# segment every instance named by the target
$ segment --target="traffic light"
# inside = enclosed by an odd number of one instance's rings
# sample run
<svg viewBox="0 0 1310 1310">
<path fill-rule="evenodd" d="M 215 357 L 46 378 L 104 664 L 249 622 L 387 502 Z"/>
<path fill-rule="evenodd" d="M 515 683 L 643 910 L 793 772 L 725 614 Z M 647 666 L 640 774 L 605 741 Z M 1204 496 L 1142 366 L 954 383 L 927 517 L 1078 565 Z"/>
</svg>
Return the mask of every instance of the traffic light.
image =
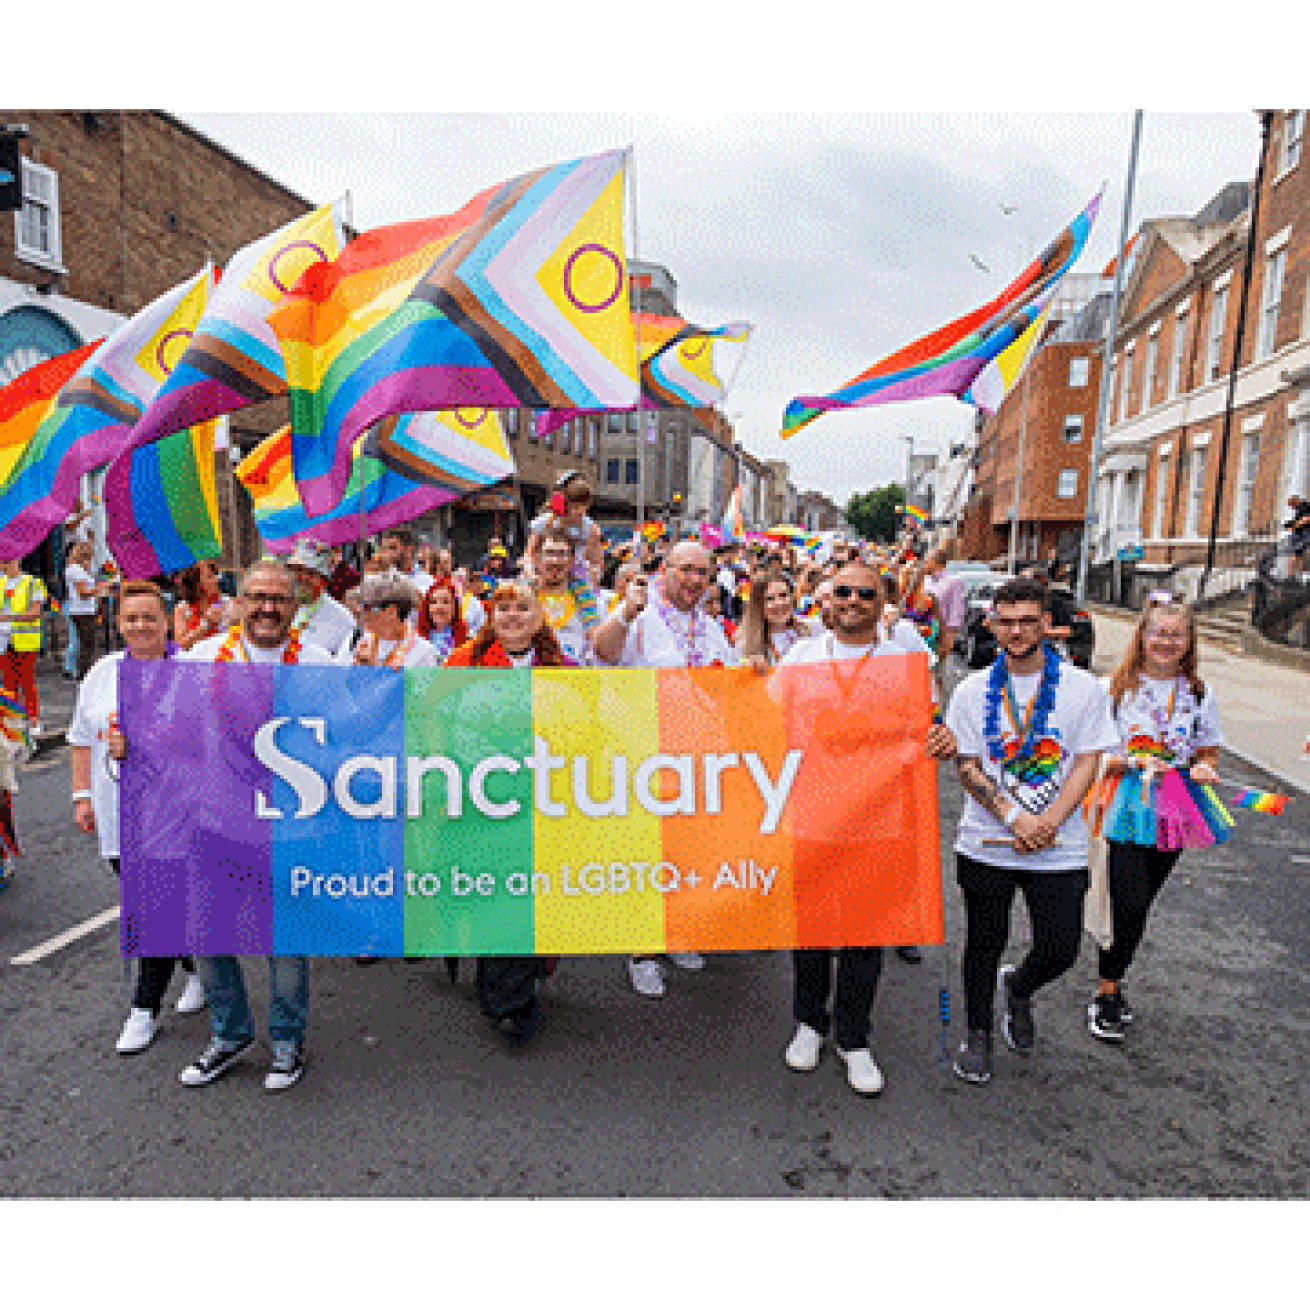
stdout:
<svg viewBox="0 0 1310 1310">
<path fill-rule="evenodd" d="M 0 132 L 0 212 L 21 210 L 23 205 L 21 163 L 18 138 Z"/>
</svg>

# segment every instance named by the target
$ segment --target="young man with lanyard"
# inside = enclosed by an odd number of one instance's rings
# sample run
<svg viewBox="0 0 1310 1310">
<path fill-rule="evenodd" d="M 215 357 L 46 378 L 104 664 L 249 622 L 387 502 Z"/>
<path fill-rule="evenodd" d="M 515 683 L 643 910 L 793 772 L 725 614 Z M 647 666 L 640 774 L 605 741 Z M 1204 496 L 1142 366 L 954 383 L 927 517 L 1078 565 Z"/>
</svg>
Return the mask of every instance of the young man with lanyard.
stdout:
<svg viewBox="0 0 1310 1310">
<path fill-rule="evenodd" d="M 1022 964 L 999 970 L 1005 1010 L 1001 1028 L 1008 1044 L 1019 1054 L 1030 1054 L 1035 1038 L 1031 1005 L 1033 994 L 1068 971 L 1076 961 L 1082 932 L 1084 899 L 1089 886 L 1088 837 L 1080 805 L 1096 777 L 1102 752 L 1114 749 L 1118 741 L 1105 692 L 1091 675 L 1062 660 L 1044 638 L 1050 627 L 1050 592 L 1036 580 L 1021 578 L 1003 584 L 995 594 L 991 622 L 1000 648 L 994 665 L 965 679 L 955 692 L 945 719 L 958 741 L 957 769 L 967 795 L 955 847 L 967 922 L 963 966 L 967 1035 L 953 1063 L 957 1077 L 978 1085 L 990 1081 L 992 1070 L 992 1013 L 1000 962 L 1008 940 L 1012 902 L 1017 889 L 1024 892 L 1033 944 Z"/>
<path fill-rule="evenodd" d="M 797 1072 L 810 1072 L 818 1066 L 829 1031 L 846 1066 L 849 1086 L 862 1095 L 875 1095 L 883 1089 L 884 1079 L 869 1048 L 870 1017 L 882 968 L 882 947 L 845 947 L 838 950 L 798 950 L 793 952 L 795 1034 L 784 1055 L 786 1065 Z M 855 678 L 866 659 L 891 654 L 920 653 L 932 660 L 932 654 L 911 623 L 900 619 L 888 627 L 883 618 L 883 594 L 877 570 L 857 560 L 843 565 L 832 578 L 831 629 L 797 642 L 780 662 L 782 667 L 820 663 L 857 661 L 856 670 L 841 676 Z M 955 753 L 953 734 L 939 724 L 931 726 L 925 745 L 932 758 L 947 759 Z M 833 957 L 836 961 L 836 982 L 833 990 Z"/>
<path fill-rule="evenodd" d="M 687 668 L 737 665 L 737 656 L 720 625 L 702 612 L 701 604 L 713 576 L 714 562 L 709 552 L 695 542 L 683 541 L 674 546 L 667 556 L 662 572 L 649 584 L 644 576 L 632 579 L 623 602 L 592 633 L 592 645 L 598 664 L 632 668 Z M 632 957 L 627 964 L 632 987 L 645 997 L 660 998 L 665 993 L 661 963 L 653 957 Z M 669 959 L 683 969 L 698 970 L 705 964 L 700 953 L 670 953 Z M 545 563 L 545 541 L 541 561 Z"/>
<path fill-rule="evenodd" d="M 296 579 L 285 563 L 272 559 L 258 561 L 245 575 L 240 592 L 241 623 L 180 653 L 178 658 L 202 663 L 324 665 L 333 663 L 327 651 L 303 640 L 292 625 L 299 603 Z M 201 1056 L 181 1073 L 180 1080 L 187 1086 L 205 1086 L 225 1074 L 253 1045 L 253 1024 L 242 968 L 235 956 L 201 957 L 200 970 L 211 1012 L 212 1040 Z M 286 1090 L 304 1073 L 302 1046 L 307 1017 L 309 965 L 306 957 L 269 957 L 269 1030 L 273 1058 L 263 1086 L 270 1091 Z M 120 730 L 109 741 L 110 754 L 121 760 L 131 747 Z"/>
<path fill-rule="evenodd" d="M 570 573 L 573 563 L 573 548 L 565 530 L 553 524 L 547 524 L 540 531 L 536 557 L 537 599 L 566 656 L 580 667 L 592 664 L 592 640 L 588 635 L 576 598 L 570 587 Z"/>
<path fill-rule="evenodd" d="M 0 664 L 3 675 L 3 689 L 12 696 L 23 700 L 32 736 L 42 735 L 40 697 L 35 678 L 36 665 L 41 646 L 41 613 L 49 595 L 41 580 L 22 571 L 20 560 L 0 560 Z"/>
</svg>

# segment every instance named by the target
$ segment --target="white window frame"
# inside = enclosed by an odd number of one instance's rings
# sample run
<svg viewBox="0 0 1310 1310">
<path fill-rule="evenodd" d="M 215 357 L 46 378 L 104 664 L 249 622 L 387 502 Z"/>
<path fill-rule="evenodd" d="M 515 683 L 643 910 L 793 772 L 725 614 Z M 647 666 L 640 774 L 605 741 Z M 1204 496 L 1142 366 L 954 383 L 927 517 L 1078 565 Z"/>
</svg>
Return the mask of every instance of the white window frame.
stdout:
<svg viewBox="0 0 1310 1310">
<path fill-rule="evenodd" d="M 1152 523 L 1152 537 L 1157 540 L 1163 540 L 1168 498 L 1171 459 L 1170 454 L 1162 453 L 1157 457 L 1155 492 Z"/>
<path fill-rule="evenodd" d="M 1122 357 L 1122 367 L 1120 371 L 1118 405 L 1118 420 L 1122 422 L 1127 415 L 1128 399 L 1130 393 L 1134 360 L 1134 351 L 1131 344 L 1125 351 Z"/>
<path fill-rule="evenodd" d="M 1242 440 L 1231 535 L 1237 537 L 1246 534 L 1250 528 L 1251 509 L 1259 461 L 1261 433 L 1258 429 L 1244 433 Z"/>
<path fill-rule="evenodd" d="M 1207 339 L 1206 354 L 1205 382 L 1214 381 L 1219 375 L 1226 326 L 1229 283 L 1231 279 L 1231 273 L 1215 282 L 1210 312 L 1210 320 Z"/>
<path fill-rule="evenodd" d="M 1172 399 L 1179 394 L 1182 383 L 1182 373 L 1183 361 L 1187 340 L 1189 317 L 1184 311 L 1175 318 L 1167 387 L 1167 398 Z"/>
<path fill-rule="evenodd" d="M 1301 156 L 1305 122 L 1305 110 L 1286 110 L 1284 114 L 1279 174 L 1279 178 L 1297 167 Z"/>
<path fill-rule="evenodd" d="M 1185 531 L 1185 536 L 1192 539 L 1198 535 L 1200 506 L 1204 491 L 1208 446 L 1208 441 L 1204 445 L 1194 442 L 1189 458 L 1189 475 L 1188 502 Z"/>
<path fill-rule="evenodd" d="M 1157 322 L 1150 330 L 1144 364 L 1139 412 L 1145 412 L 1152 403 L 1154 388 L 1154 378 L 1157 362 L 1160 324 Z"/>
<path fill-rule="evenodd" d="M 1090 359 L 1086 356 L 1079 356 L 1070 358 L 1069 383 L 1069 388 L 1083 388 L 1089 384 L 1090 376 Z"/>
<path fill-rule="evenodd" d="M 1079 470 L 1075 467 L 1061 469 L 1058 474 L 1056 492 L 1057 499 L 1075 499 L 1078 494 L 1078 476 Z"/>
<path fill-rule="evenodd" d="M 1286 264 L 1286 240 L 1275 248 L 1267 250 L 1261 294 L 1260 329 L 1256 358 L 1263 359 L 1274 353 L 1275 348 Z"/>
<path fill-rule="evenodd" d="M 62 235 L 59 200 L 59 179 L 56 171 L 23 157 L 21 163 L 23 207 L 15 213 L 15 255 L 25 262 L 62 273 L 67 271 L 62 264 Z M 29 207 L 42 207 L 48 215 L 48 248 L 32 244 L 26 238 Z"/>
<path fill-rule="evenodd" d="M 1062 432 L 1064 443 L 1070 445 L 1081 443 L 1084 430 L 1084 414 L 1077 412 L 1070 412 L 1065 415 Z M 1072 428 L 1076 435 L 1069 436 Z"/>
</svg>

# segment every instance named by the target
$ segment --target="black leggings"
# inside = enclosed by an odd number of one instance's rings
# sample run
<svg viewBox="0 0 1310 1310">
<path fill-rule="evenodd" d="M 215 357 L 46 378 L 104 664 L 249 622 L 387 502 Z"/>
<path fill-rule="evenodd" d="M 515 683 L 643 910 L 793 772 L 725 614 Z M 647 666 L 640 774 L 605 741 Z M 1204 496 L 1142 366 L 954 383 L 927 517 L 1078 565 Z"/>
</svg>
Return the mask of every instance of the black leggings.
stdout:
<svg viewBox="0 0 1310 1310">
<path fill-rule="evenodd" d="M 998 969 L 1009 938 L 1012 903 L 1016 889 L 1023 891 L 1032 933 L 1032 948 L 1011 979 L 1011 988 L 1018 997 L 1028 997 L 1068 971 L 1076 961 L 1081 940 L 1084 901 L 1090 879 L 1087 868 L 1070 871 L 1040 871 L 1007 868 L 983 863 L 957 852 L 957 879 L 962 891 L 966 914 L 966 939 L 962 969 L 968 1029 L 991 1031 Z"/>
<path fill-rule="evenodd" d="M 1099 952 L 1099 975 L 1102 980 L 1118 982 L 1126 975 L 1142 939 L 1151 906 L 1170 874 L 1180 853 L 1128 843 L 1108 842 L 1108 874 L 1112 919 L 1112 946 Z"/>
<path fill-rule="evenodd" d="M 140 957 L 137 981 L 132 1001 L 133 1008 L 146 1009 L 157 1017 L 162 1007 L 163 999 L 174 972 L 175 966 L 179 960 L 185 973 L 195 973 L 194 960 L 189 955 L 180 957 Z M 118 876 L 121 871 L 120 860 L 116 857 L 110 857 L 109 862 Z"/>
</svg>

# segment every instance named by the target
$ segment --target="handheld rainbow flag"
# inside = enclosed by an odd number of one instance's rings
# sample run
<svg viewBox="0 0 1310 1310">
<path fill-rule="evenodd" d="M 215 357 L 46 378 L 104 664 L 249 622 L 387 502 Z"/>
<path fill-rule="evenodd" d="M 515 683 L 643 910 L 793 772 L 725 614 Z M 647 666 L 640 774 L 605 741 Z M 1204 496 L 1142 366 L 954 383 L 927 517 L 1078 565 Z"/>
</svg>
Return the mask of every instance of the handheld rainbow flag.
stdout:
<svg viewBox="0 0 1310 1310">
<path fill-rule="evenodd" d="M 624 152 L 613 152 L 544 168 L 483 192 L 454 215 L 380 229 L 360 236 L 333 262 L 312 265 L 268 320 L 280 339 L 286 364 L 296 478 L 305 504 L 314 515 L 331 511 L 345 490 L 355 438 L 387 415 L 467 406 L 598 409 L 635 407 L 639 390 L 624 241 Z"/>
<path fill-rule="evenodd" d="M 129 442 L 132 428 L 171 370 L 204 311 L 212 275 L 208 266 L 194 277 L 165 293 L 108 336 L 60 390 L 55 406 L 46 413 L 0 494 L 0 554 L 17 559 L 33 550 L 55 526 L 62 524 L 79 497 L 81 476 L 110 462 Z"/>
<path fill-rule="evenodd" d="M 919 507 L 911 505 L 907 505 L 904 512 L 905 518 L 920 526 L 927 522 L 929 518 L 928 512 Z"/>
<path fill-rule="evenodd" d="M 1231 803 L 1236 807 L 1260 813 L 1280 815 L 1290 798 L 1286 795 L 1242 787 Z"/>
<path fill-rule="evenodd" d="M 1099 192 L 1073 222 L 996 299 L 888 356 L 832 394 L 796 396 L 786 407 L 781 434 L 784 439 L 799 431 L 827 411 L 864 407 L 938 395 L 964 397 L 980 372 L 1027 333 L 1053 299 L 1060 280 L 1082 254 L 1102 200 Z"/>
<path fill-rule="evenodd" d="M 732 545 L 743 540 L 745 531 L 742 509 L 743 489 L 739 482 L 734 488 L 727 502 L 721 522 L 720 529 L 724 544 Z"/>
</svg>

